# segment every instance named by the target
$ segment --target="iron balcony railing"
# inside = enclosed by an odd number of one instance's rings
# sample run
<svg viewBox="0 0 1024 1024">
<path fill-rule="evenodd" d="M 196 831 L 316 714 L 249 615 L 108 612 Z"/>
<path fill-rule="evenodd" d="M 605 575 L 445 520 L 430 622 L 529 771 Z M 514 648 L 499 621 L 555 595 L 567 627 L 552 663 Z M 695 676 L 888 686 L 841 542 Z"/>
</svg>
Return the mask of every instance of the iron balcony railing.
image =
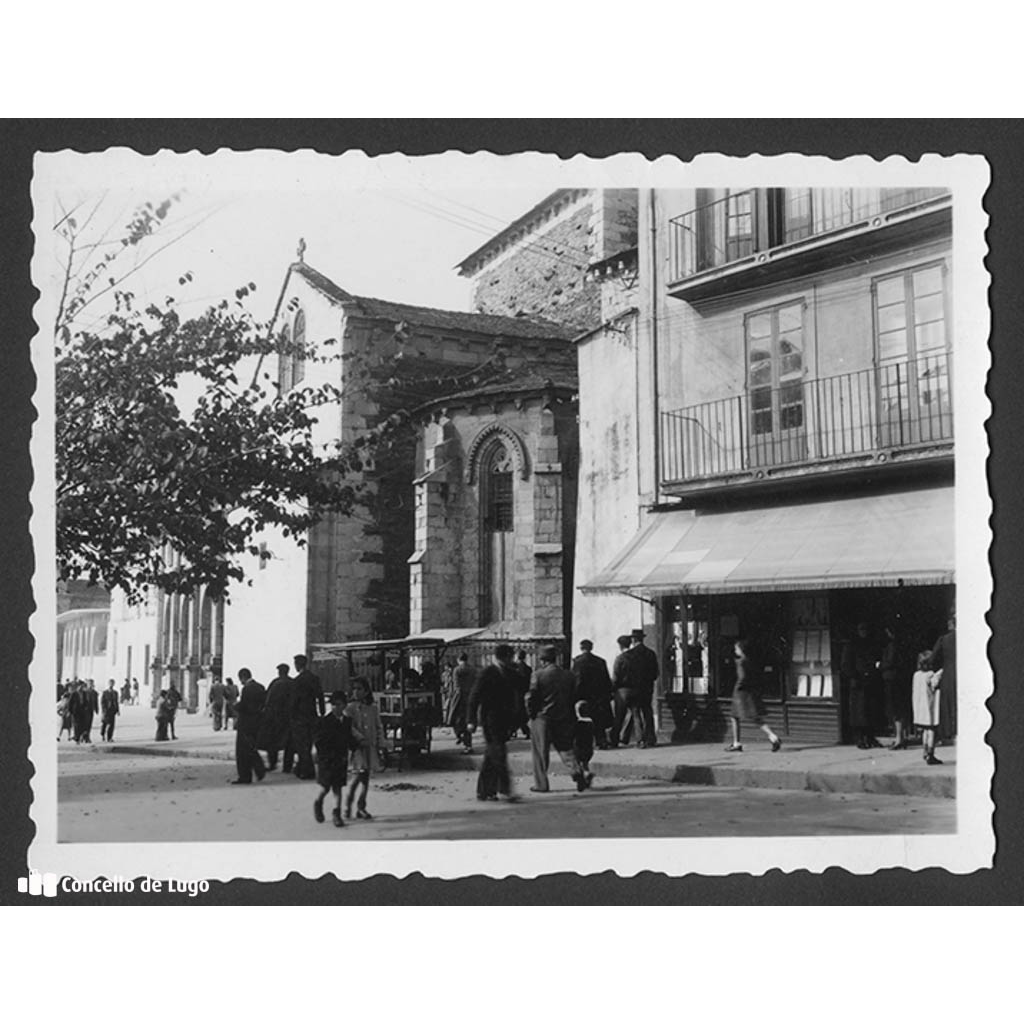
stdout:
<svg viewBox="0 0 1024 1024">
<path fill-rule="evenodd" d="M 875 368 L 818 379 L 790 382 L 661 414 L 661 478 L 663 484 L 694 482 L 767 468 L 796 467 L 905 448 L 942 444 L 953 440 L 951 383 L 952 359 L 946 352 L 937 352 L 917 359 L 888 363 Z"/>
<path fill-rule="evenodd" d="M 948 190 L 939 188 L 886 189 L 835 188 L 829 189 L 786 188 L 782 189 L 752 189 L 733 193 L 689 211 L 669 221 L 670 281 L 680 281 L 697 274 L 746 260 L 761 252 L 819 237 L 858 226 L 870 227 L 874 218 L 923 205 L 928 206 L 948 195 Z"/>
</svg>

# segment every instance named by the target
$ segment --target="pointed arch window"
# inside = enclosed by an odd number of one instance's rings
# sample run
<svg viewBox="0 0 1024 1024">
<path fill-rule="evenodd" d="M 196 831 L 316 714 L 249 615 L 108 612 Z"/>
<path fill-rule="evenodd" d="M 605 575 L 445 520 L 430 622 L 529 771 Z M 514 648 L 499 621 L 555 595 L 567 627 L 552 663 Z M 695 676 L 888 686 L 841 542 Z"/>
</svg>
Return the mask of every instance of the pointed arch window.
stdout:
<svg viewBox="0 0 1024 1024">
<path fill-rule="evenodd" d="M 510 451 L 502 441 L 496 441 L 490 447 L 481 463 L 480 482 L 480 502 L 482 525 L 482 543 L 480 603 L 481 624 L 485 625 L 511 617 L 513 601 L 513 538 L 515 522 L 514 511 L 514 464 Z"/>
<path fill-rule="evenodd" d="M 306 321 L 304 310 L 299 309 L 296 314 L 293 329 L 293 344 L 295 350 L 292 361 L 292 387 L 305 379 L 305 362 L 304 349 L 306 342 Z"/>
<path fill-rule="evenodd" d="M 291 339 L 291 328 L 286 324 L 282 329 L 280 337 L 278 383 L 282 394 L 290 390 L 293 382 L 292 376 Z"/>
</svg>

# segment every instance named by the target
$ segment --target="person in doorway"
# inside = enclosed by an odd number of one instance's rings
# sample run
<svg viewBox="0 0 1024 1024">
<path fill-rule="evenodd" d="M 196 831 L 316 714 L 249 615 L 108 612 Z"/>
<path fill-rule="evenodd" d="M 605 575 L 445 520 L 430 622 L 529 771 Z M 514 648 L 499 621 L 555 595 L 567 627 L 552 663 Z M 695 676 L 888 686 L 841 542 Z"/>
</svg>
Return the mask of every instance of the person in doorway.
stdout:
<svg viewBox="0 0 1024 1024">
<path fill-rule="evenodd" d="M 572 673 L 576 680 L 576 698 L 587 703 L 590 714 L 593 740 L 600 749 L 606 749 L 608 745 L 608 729 L 613 723 L 611 711 L 613 688 L 606 661 L 593 653 L 593 641 L 584 638 L 579 644 L 581 653 L 574 658 L 571 667 Z"/>
<path fill-rule="evenodd" d="M 515 800 L 508 764 L 506 742 L 515 729 L 519 676 L 513 664 L 513 648 L 506 644 L 498 644 L 495 648 L 491 664 L 480 673 L 469 696 L 467 711 L 467 730 L 471 736 L 478 724 L 482 727 L 484 739 L 484 755 L 477 783 L 476 797 L 480 801 L 497 800 L 500 795 L 510 802 Z"/>
<path fill-rule="evenodd" d="M 907 660 L 903 646 L 893 626 L 885 626 L 885 640 L 881 655 L 879 667 L 884 689 L 887 719 L 892 723 L 895 738 L 889 749 L 902 750 L 907 748 L 906 733 L 911 717 L 911 692 L 912 672 L 906 664 Z"/>
<path fill-rule="evenodd" d="M 317 719 L 325 714 L 325 699 L 319 678 L 308 669 L 305 655 L 295 655 L 293 661 L 296 671 L 291 690 L 290 721 L 291 742 L 297 759 L 294 774 L 296 778 L 308 780 L 316 778 L 312 756 L 313 734 Z"/>
<path fill-rule="evenodd" d="M 100 702 L 101 714 L 101 740 L 112 743 L 116 716 L 120 713 L 119 700 L 115 680 L 110 678 L 107 690 L 103 692 Z"/>
<path fill-rule="evenodd" d="M 937 765 L 942 763 L 934 754 L 936 735 L 936 727 L 941 720 L 940 703 L 940 674 L 933 671 L 932 651 L 923 651 L 918 654 L 917 667 L 912 679 L 912 715 L 914 723 L 922 732 L 922 743 L 925 762 L 930 765 Z"/>
<path fill-rule="evenodd" d="M 345 708 L 344 714 L 351 720 L 353 743 L 349 765 L 353 775 L 345 800 L 345 817 L 352 818 L 354 799 L 356 803 L 356 817 L 360 819 L 372 819 L 367 807 L 367 799 L 370 775 L 383 767 L 380 752 L 385 742 L 384 730 L 369 682 L 365 677 L 357 676 L 352 679 L 352 700 Z"/>
<path fill-rule="evenodd" d="M 214 731 L 219 731 L 223 728 L 226 699 L 226 686 L 220 679 L 215 677 L 208 690 L 208 707 Z"/>
<path fill-rule="evenodd" d="M 878 669 L 882 655 L 871 637 L 870 628 L 866 622 L 859 622 L 856 628 L 856 634 L 844 649 L 841 664 L 841 671 L 848 688 L 849 723 L 856 739 L 858 749 L 869 749 L 882 746 L 874 735 L 872 723 L 872 712 L 880 679 Z"/>
<path fill-rule="evenodd" d="M 343 827 L 341 804 L 343 791 L 347 781 L 349 754 L 353 747 L 353 737 L 352 720 L 344 714 L 347 698 L 345 691 L 338 690 L 331 693 L 327 700 L 330 705 L 329 712 L 318 720 L 315 735 L 315 745 L 317 753 L 317 782 L 322 790 L 314 802 L 314 818 L 319 823 L 325 822 L 324 801 L 329 791 L 335 795 L 335 805 L 332 811 L 333 824 L 337 827 Z"/>
<path fill-rule="evenodd" d="M 612 677 L 614 692 L 615 716 L 609 744 L 611 748 L 628 744 L 634 731 L 639 734 L 639 723 L 637 709 L 637 699 L 630 673 L 631 645 L 631 636 L 621 634 L 617 639 L 619 653 L 613 662 Z"/>
<path fill-rule="evenodd" d="M 777 752 L 781 747 L 781 741 L 764 720 L 764 707 L 760 692 L 760 678 L 750 653 L 749 641 L 738 639 L 734 647 L 736 674 L 736 680 L 733 691 L 730 712 L 732 735 L 732 744 L 725 749 L 729 752 L 742 752 L 743 748 L 741 741 L 741 720 L 755 724 L 764 732 L 770 743 L 772 752 Z"/>
<path fill-rule="evenodd" d="M 540 666 L 533 674 L 527 700 L 527 707 L 531 721 L 531 742 L 534 782 L 531 792 L 549 792 L 548 774 L 550 759 L 550 750 L 553 746 L 568 770 L 579 792 L 585 791 L 586 783 L 573 751 L 573 737 L 575 721 L 575 679 L 571 673 L 557 665 L 557 649 L 553 646 L 544 646 L 539 655 Z"/>
<path fill-rule="evenodd" d="M 453 731 L 455 742 L 462 746 L 462 752 L 468 754 L 472 752 L 472 734 L 466 729 L 469 698 L 476 680 L 476 672 L 469 662 L 467 653 L 463 652 L 459 656 L 454 672 L 455 691 L 450 724 Z"/>
<path fill-rule="evenodd" d="M 277 677 L 269 684 L 257 744 L 258 749 L 265 751 L 267 755 L 267 771 L 276 770 L 279 756 L 283 752 L 283 772 L 287 773 L 292 771 L 294 760 L 294 751 L 291 744 L 290 711 L 292 692 L 294 681 L 290 675 L 290 668 L 288 664 L 282 663 L 277 666 Z"/>
<path fill-rule="evenodd" d="M 175 724 L 176 714 L 179 707 L 182 701 L 181 695 L 172 681 L 167 692 L 167 698 L 170 715 L 168 725 L 171 740 L 176 740 Z"/>
<path fill-rule="evenodd" d="M 952 744 L 957 734 L 957 688 L 956 665 L 956 628 L 955 615 L 950 615 L 947 624 L 948 631 L 939 638 L 932 652 L 932 668 L 941 674 L 939 709 L 938 738 L 945 744 Z"/>
<path fill-rule="evenodd" d="M 253 775 L 261 782 L 267 771 L 256 746 L 256 742 L 262 711 L 266 698 L 266 690 L 263 685 L 253 679 L 250 670 L 243 668 L 238 671 L 241 689 L 237 705 L 236 743 L 235 752 L 237 778 L 232 780 L 232 784 L 251 784 Z"/>
<path fill-rule="evenodd" d="M 654 651 L 643 643 L 645 635 L 642 629 L 636 628 L 631 631 L 631 641 L 629 665 L 632 687 L 636 695 L 636 705 L 639 717 L 640 732 L 638 746 L 642 748 L 657 746 L 657 740 L 655 731 L 653 706 L 655 690 L 660 674 L 658 659 Z"/>
<path fill-rule="evenodd" d="M 157 724 L 157 729 L 155 739 L 158 741 L 169 741 L 168 726 L 170 719 L 170 707 L 168 699 L 168 692 L 165 690 L 161 690 L 158 698 L 155 717 Z"/>
</svg>

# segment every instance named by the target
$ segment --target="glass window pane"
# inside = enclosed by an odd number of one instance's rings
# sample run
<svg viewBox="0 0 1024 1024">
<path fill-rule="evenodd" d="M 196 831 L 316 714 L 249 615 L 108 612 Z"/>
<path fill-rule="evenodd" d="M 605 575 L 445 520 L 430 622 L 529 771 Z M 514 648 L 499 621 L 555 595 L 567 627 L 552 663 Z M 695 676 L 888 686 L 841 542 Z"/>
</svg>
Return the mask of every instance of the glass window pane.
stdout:
<svg viewBox="0 0 1024 1024">
<path fill-rule="evenodd" d="M 749 317 L 747 321 L 747 333 L 749 338 L 762 338 L 769 337 L 771 333 L 771 318 L 769 313 L 759 313 Z"/>
<path fill-rule="evenodd" d="M 877 299 L 879 307 L 891 305 L 903 301 L 904 297 L 904 278 L 900 276 L 881 280 L 876 283 Z"/>
<path fill-rule="evenodd" d="M 943 294 L 933 294 L 924 297 L 915 296 L 914 309 L 915 323 L 920 324 L 927 322 L 942 320 L 944 313 Z"/>
<path fill-rule="evenodd" d="M 756 412 L 771 408 L 772 397 L 770 388 L 759 388 L 751 391 L 751 408 Z"/>
<path fill-rule="evenodd" d="M 771 363 L 767 361 L 761 361 L 750 366 L 749 382 L 751 387 L 762 386 L 769 386 L 771 383 Z"/>
<path fill-rule="evenodd" d="M 798 352 L 787 354 L 782 356 L 780 364 L 780 380 L 784 380 L 796 377 L 801 377 L 803 373 L 803 367 L 802 354 Z"/>
<path fill-rule="evenodd" d="M 933 266 L 914 272 L 913 281 L 914 294 L 918 297 L 942 292 L 942 266 Z"/>
<path fill-rule="evenodd" d="M 941 321 L 918 325 L 915 330 L 916 350 L 918 355 L 927 352 L 945 348 L 945 323 Z"/>
<path fill-rule="evenodd" d="M 907 354 L 907 336 L 905 331 L 893 331 L 879 335 L 879 355 L 882 360 L 905 358 Z"/>
<path fill-rule="evenodd" d="M 779 333 L 785 333 L 802 330 L 802 325 L 803 313 L 802 304 L 795 304 L 782 307 L 778 310 Z"/>
<path fill-rule="evenodd" d="M 880 306 L 878 310 L 878 323 L 880 332 L 886 332 L 903 329 L 906 325 L 906 313 L 904 303 L 896 305 Z"/>
</svg>

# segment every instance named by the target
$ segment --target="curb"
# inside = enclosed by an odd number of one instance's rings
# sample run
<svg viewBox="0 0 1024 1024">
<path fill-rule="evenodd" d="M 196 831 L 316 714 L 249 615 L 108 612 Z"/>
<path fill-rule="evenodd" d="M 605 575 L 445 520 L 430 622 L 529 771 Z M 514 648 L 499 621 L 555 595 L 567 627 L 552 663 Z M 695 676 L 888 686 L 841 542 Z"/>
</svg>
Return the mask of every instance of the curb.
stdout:
<svg viewBox="0 0 1024 1024">
<path fill-rule="evenodd" d="M 660 764 L 622 762 L 598 760 L 594 766 L 598 775 L 609 774 L 619 778 L 656 780 L 691 785 L 811 791 L 825 793 L 853 793 L 954 799 L 956 795 L 956 776 L 915 773 L 877 773 L 790 768 L 760 768 L 729 765 L 664 763 Z M 95 745 L 94 750 L 107 753 L 201 759 L 234 762 L 234 752 L 221 749 L 200 750 L 151 744 L 137 745 Z M 440 751 L 435 748 L 427 758 L 404 769 L 421 770 L 425 768 L 442 771 L 479 770 L 483 759 L 480 754 L 465 755 L 453 750 Z M 516 751 L 509 754 L 509 763 L 517 775 L 528 775 L 533 770 L 529 752 Z M 554 774 L 565 771 L 555 758 L 550 768 Z"/>
</svg>

